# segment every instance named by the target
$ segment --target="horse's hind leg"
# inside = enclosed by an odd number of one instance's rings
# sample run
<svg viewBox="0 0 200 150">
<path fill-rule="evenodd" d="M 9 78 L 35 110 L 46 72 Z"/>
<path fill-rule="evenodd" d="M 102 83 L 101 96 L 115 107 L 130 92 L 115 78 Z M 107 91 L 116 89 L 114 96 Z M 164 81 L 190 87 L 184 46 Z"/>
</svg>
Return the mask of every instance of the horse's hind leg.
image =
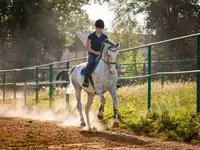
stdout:
<svg viewBox="0 0 200 150">
<path fill-rule="evenodd" d="M 76 92 L 77 106 L 77 108 L 79 112 L 81 124 L 81 126 L 86 126 L 83 116 L 82 109 L 81 96 L 81 90 L 82 90 L 81 86 L 76 86 L 75 88 Z"/>
<path fill-rule="evenodd" d="M 91 129 L 90 121 L 89 117 L 89 113 L 91 106 L 93 102 L 94 96 L 94 94 L 88 93 L 88 99 L 87 103 L 85 107 L 85 110 L 87 122 L 88 128 Z"/>
</svg>

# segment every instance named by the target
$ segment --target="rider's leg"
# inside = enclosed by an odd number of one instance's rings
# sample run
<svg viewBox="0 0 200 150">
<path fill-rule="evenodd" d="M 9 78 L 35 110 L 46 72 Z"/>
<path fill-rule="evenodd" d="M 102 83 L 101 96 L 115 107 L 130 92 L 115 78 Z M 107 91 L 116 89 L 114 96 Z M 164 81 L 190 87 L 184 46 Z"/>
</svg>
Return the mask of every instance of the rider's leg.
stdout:
<svg viewBox="0 0 200 150">
<path fill-rule="evenodd" d="M 88 87 L 89 86 L 89 82 L 88 79 L 90 76 L 91 75 L 94 62 L 95 62 L 96 56 L 92 54 L 89 54 L 88 57 L 88 61 L 86 69 L 86 73 L 85 74 L 83 86 Z"/>
</svg>

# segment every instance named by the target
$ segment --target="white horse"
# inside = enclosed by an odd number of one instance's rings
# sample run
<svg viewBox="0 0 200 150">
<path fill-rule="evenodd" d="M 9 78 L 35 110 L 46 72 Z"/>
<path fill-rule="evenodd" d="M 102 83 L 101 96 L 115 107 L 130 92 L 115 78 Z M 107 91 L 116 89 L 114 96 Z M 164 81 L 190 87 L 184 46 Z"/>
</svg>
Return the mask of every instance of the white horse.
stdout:
<svg viewBox="0 0 200 150">
<path fill-rule="evenodd" d="M 79 112 L 80 116 L 81 126 L 86 126 L 82 111 L 81 96 L 81 90 L 83 89 L 87 92 L 88 98 L 87 105 L 86 103 L 85 109 L 87 124 L 88 128 L 91 129 L 90 121 L 89 116 L 89 111 L 91 106 L 93 102 L 94 96 L 97 95 L 100 97 L 101 101 L 101 105 L 99 109 L 98 116 L 98 117 L 101 121 L 103 118 L 103 114 L 106 101 L 105 97 L 103 96 L 104 92 L 109 91 L 112 97 L 113 101 L 114 120 L 113 127 L 117 127 L 119 126 L 118 113 L 118 104 L 117 93 L 117 89 L 116 85 L 118 80 L 118 76 L 117 71 L 115 67 L 119 53 L 118 48 L 118 44 L 115 44 L 110 41 L 106 40 L 106 41 L 102 43 L 102 49 L 101 47 L 102 55 L 99 59 L 98 63 L 93 71 L 93 72 L 89 81 L 89 87 L 83 87 L 82 85 L 84 81 L 84 76 L 83 72 L 85 67 L 86 67 L 86 63 L 83 63 L 73 67 L 70 71 L 70 79 L 75 89 L 75 91 L 77 102 L 77 108 Z"/>
</svg>

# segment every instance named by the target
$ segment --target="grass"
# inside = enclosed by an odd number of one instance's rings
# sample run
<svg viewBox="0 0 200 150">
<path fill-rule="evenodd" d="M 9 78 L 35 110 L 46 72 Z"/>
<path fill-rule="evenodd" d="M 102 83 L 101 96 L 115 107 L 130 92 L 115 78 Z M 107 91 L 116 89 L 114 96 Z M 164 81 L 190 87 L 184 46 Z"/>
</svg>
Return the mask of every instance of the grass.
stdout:
<svg viewBox="0 0 200 150">
<path fill-rule="evenodd" d="M 188 142 L 199 143 L 200 141 L 200 115 L 196 115 L 196 83 L 192 82 L 187 82 L 183 83 L 179 82 L 175 83 L 166 83 L 163 88 L 160 83 L 154 82 L 152 85 L 152 108 L 150 112 L 148 112 L 147 107 L 147 84 L 134 86 L 135 87 L 123 87 L 118 90 L 119 109 L 120 119 L 120 128 L 143 135 L 154 137 L 160 137 L 172 140 L 183 140 Z M 107 100 L 106 106 L 104 114 L 105 121 L 109 122 L 113 122 L 113 104 L 110 96 L 108 93 L 104 93 Z M 44 92 L 39 92 L 39 108 L 45 108 L 49 106 L 48 95 L 48 91 Z M 55 103 L 61 100 L 64 106 L 65 104 L 65 100 L 63 100 L 65 93 L 64 91 L 54 91 L 54 102 L 53 107 Z M 29 106 L 32 107 L 35 103 L 35 94 L 29 94 L 27 100 Z M 100 101 L 98 97 L 95 97 L 93 108 L 97 111 L 100 105 Z M 70 102 L 74 102 L 74 93 L 70 97 Z M 82 97 L 85 99 L 85 93 Z"/>
<path fill-rule="evenodd" d="M 133 131 L 137 133 L 153 137 L 163 137 L 168 139 L 177 140 L 183 140 L 189 142 L 200 142 L 200 115 L 196 115 L 196 83 L 190 82 L 185 83 L 166 83 L 163 88 L 159 83 L 153 83 L 152 88 L 152 108 L 150 112 L 147 111 L 147 84 L 143 85 L 138 85 L 134 87 L 123 87 L 118 90 L 119 107 L 120 121 L 120 128 Z M 106 121 L 111 122 L 113 121 L 113 114 L 112 109 L 113 107 L 111 98 L 108 93 L 106 95 L 107 102 L 105 110 L 105 115 Z M 97 109 L 100 104 L 96 101 L 95 109 Z"/>
</svg>

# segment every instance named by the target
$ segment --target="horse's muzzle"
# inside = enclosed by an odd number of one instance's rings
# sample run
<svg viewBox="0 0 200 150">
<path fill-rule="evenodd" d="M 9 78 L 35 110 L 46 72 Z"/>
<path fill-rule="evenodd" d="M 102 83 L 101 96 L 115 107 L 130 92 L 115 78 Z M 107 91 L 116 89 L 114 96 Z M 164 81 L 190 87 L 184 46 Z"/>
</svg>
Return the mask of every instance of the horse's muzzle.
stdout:
<svg viewBox="0 0 200 150">
<path fill-rule="evenodd" d="M 114 74 L 114 72 L 110 71 L 110 74 Z"/>
<path fill-rule="evenodd" d="M 115 74 L 116 71 L 114 67 L 116 66 L 112 66 L 110 70 L 111 75 L 112 74 Z"/>
</svg>

